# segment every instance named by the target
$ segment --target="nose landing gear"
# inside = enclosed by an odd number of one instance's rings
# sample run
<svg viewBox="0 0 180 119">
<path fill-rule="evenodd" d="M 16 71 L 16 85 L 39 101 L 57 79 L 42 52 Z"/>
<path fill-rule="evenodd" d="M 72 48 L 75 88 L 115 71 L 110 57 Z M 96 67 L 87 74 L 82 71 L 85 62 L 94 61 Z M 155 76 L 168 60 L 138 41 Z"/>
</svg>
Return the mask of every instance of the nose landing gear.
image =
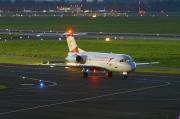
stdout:
<svg viewBox="0 0 180 119">
<path fill-rule="evenodd" d="M 127 72 L 123 72 L 122 75 L 123 75 L 123 79 L 127 79 L 128 72 L 127 74 Z"/>
<path fill-rule="evenodd" d="M 127 75 L 123 75 L 123 79 L 127 79 Z"/>
</svg>

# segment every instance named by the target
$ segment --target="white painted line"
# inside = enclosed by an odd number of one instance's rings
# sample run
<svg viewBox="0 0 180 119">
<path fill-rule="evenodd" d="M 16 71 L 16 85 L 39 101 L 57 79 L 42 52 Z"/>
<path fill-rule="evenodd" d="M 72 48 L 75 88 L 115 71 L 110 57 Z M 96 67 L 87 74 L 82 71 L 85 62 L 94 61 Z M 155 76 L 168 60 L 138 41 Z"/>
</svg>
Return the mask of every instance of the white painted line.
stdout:
<svg viewBox="0 0 180 119">
<path fill-rule="evenodd" d="M 22 84 L 20 85 L 27 86 L 31 86 L 35 84 Z"/>
</svg>

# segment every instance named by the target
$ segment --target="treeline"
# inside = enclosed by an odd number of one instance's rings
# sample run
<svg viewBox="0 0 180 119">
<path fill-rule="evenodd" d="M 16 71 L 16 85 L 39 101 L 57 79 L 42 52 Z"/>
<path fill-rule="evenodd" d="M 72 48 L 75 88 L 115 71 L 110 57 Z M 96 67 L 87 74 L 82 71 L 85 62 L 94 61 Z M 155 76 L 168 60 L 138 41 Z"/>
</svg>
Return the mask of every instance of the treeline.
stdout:
<svg viewBox="0 0 180 119">
<path fill-rule="evenodd" d="M 171 0 L 165 0 L 161 2 L 157 1 L 155 1 L 147 3 L 141 2 L 139 5 L 139 2 L 134 2 L 134 0 L 128 0 L 128 2 L 123 0 L 105 0 L 101 2 L 98 2 L 98 0 L 93 0 L 93 2 L 87 2 L 87 0 L 82 0 L 82 2 L 77 3 L 79 6 L 83 6 L 82 9 L 93 8 L 99 9 L 106 8 L 106 10 L 121 10 L 128 11 L 126 10 L 134 11 L 138 11 L 139 9 L 144 10 L 148 12 L 158 12 L 162 11 L 167 12 L 180 12 L 180 0 L 175 0 L 177 1 Z M 60 6 L 67 7 L 73 5 L 75 5 L 75 3 L 73 4 L 72 4 L 65 0 L 50 2 L 46 1 L 42 2 L 36 2 L 33 0 L 25 0 L 27 1 L 20 0 L 16 0 L 13 2 L 12 2 L 9 0 L 0 0 L 0 7 L 35 7 L 42 6 L 40 7 L 46 6 L 51 7 Z"/>
</svg>

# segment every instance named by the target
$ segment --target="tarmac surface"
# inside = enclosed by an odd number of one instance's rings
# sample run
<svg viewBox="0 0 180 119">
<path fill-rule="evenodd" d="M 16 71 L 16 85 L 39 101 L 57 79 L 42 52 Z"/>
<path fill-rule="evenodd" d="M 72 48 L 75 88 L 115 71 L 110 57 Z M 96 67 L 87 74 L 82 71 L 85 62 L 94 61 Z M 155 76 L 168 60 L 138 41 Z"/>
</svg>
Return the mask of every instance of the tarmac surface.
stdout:
<svg viewBox="0 0 180 119">
<path fill-rule="evenodd" d="M 0 66 L 0 85 L 4 85 L 10 87 L 9 89 L 0 91 L 0 119 L 74 119 L 144 119 L 179 119 L 180 113 L 180 75 L 153 74 L 149 73 L 131 73 L 125 81 L 120 74 L 114 73 L 112 78 L 106 78 L 104 72 L 90 73 L 89 78 L 81 78 L 80 69 L 76 70 L 77 69 L 54 68 L 38 66 L 9 65 L 2 64 Z"/>
</svg>

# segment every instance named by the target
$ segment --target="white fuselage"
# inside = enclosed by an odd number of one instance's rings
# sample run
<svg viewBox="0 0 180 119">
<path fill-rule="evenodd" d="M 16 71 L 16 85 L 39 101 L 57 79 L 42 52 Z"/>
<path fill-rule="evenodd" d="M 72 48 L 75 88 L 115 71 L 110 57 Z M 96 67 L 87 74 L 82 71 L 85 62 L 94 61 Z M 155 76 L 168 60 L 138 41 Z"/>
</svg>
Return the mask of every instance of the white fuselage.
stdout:
<svg viewBox="0 0 180 119">
<path fill-rule="evenodd" d="M 130 56 L 123 54 L 104 53 L 92 52 L 73 53 L 70 52 L 68 55 L 71 56 L 76 55 L 81 56 L 83 60 L 80 62 L 78 63 L 83 64 L 94 66 L 100 67 L 104 69 L 106 69 L 112 72 L 124 72 L 128 73 L 134 71 L 136 69 L 136 65 L 132 58 Z M 66 59 L 68 60 L 68 56 Z"/>
</svg>

